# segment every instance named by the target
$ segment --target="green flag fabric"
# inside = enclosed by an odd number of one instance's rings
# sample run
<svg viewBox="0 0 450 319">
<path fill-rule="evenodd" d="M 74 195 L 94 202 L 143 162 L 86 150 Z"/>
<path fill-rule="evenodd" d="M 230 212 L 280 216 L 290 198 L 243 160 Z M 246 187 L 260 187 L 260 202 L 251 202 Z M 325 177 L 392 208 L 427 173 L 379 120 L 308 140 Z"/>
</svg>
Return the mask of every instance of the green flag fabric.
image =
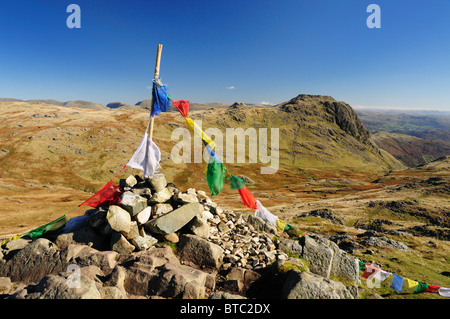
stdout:
<svg viewBox="0 0 450 319">
<path fill-rule="evenodd" d="M 231 174 L 228 177 L 228 182 L 230 186 L 231 190 L 243 189 L 246 186 L 244 180 L 235 176 Z"/>
<path fill-rule="evenodd" d="M 426 291 L 427 291 L 428 285 L 428 284 L 421 282 L 420 281 L 416 288 L 414 292 L 415 293 L 420 293 Z"/>
<path fill-rule="evenodd" d="M 360 260 L 359 261 L 359 270 L 364 271 L 365 271 L 366 267 L 367 267 L 366 263 L 365 263 Z"/>
<path fill-rule="evenodd" d="M 63 215 L 63 216 L 49 223 L 32 230 L 27 233 L 26 234 L 31 237 L 32 241 L 51 231 L 55 231 L 59 229 L 64 226 L 67 221 L 67 219 L 66 215 Z"/>
<path fill-rule="evenodd" d="M 222 190 L 224 185 L 225 177 L 225 169 L 224 165 L 213 160 L 212 162 L 208 164 L 206 177 L 208 185 L 211 191 L 211 195 L 214 196 L 219 194 Z"/>
</svg>

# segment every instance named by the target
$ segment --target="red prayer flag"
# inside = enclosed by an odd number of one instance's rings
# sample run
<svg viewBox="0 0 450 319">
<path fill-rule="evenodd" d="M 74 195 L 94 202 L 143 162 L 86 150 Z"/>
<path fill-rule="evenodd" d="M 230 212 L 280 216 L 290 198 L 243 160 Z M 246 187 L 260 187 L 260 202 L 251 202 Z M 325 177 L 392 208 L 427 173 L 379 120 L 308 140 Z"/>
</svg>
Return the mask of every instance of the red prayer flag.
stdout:
<svg viewBox="0 0 450 319">
<path fill-rule="evenodd" d="M 111 181 L 106 184 L 103 188 L 83 203 L 79 205 L 79 207 L 83 205 L 90 206 L 96 208 L 103 204 L 108 205 L 118 204 L 120 201 L 120 196 L 123 192 L 123 190 L 111 180 Z"/>
<path fill-rule="evenodd" d="M 440 286 L 428 285 L 427 289 L 425 290 L 428 292 L 433 292 L 437 291 L 441 288 Z"/>
<path fill-rule="evenodd" d="M 182 116 L 186 118 L 188 116 L 189 108 L 189 103 L 191 103 L 187 100 L 179 100 L 177 101 L 172 101 L 172 102 L 174 105 L 179 111 L 182 115 Z"/>
<path fill-rule="evenodd" d="M 246 206 L 252 209 L 257 209 L 257 205 L 256 200 L 250 191 L 245 187 L 241 188 L 243 189 L 238 189 L 240 195 L 244 205 L 244 207 Z"/>
<path fill-rule="evenodd" d="M 371 265 L 367 265 L 367 267 L 364 272 L 362 276 L 360 277 L 367 279 L 369 278 L 369 276 L 373 275 L 379 271 L 381 270 Z"/>
</svg>

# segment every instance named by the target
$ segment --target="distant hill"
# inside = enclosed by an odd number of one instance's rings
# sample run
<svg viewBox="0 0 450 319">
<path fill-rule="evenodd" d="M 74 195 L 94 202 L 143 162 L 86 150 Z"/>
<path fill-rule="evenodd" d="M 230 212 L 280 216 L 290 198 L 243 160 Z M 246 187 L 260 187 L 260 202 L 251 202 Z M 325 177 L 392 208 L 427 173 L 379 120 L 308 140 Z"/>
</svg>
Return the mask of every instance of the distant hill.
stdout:
<svg viewBox="0 0 450 319">
<path fill-rule="evenodd" d="M 412 131 L 407 134 L 392 132 L 380 132 L 373 134 L 373 138 L 377 145 L 391 154 L 406 165 L 410 167 L 415 167 L 432 161 L 443 156 L 450 154 L 450 131 L 444 130 L 435 130 L 437 135 L 433 135 L 432 131 Z M 441 136 L 443 132 L 447 132 L 447 136 L 443 138 Z"/>
<path fill-rule="evenodd" d="M 439 129 L 450 130 L 450 112 L 436 111 L 396 111 L 388 110 L 384 111 L 378 110 L 373 110 L 369 111 L 365 110 L 357 110 L 357 112 L 367 129 L 373 133 L 378 132 L 409 131 L 419 131 L 435 129 Z"/>
<path fill-rule="evenodd" d="M 0 137 L 5 139 L 0 160 L 5 174 L 21 174 L 22 169 L 29 171 L 29 163 L 33 163 L 35 174 L 28 176 L 45 182 L 61 183 L 67 186 L 93 190 L 102 184 L 109 170 L 124 164 L 134 152 L 139 144 L 148 122 L 148 113 L 122 109 L 123 105 L 111 109 L 105 106 L 80 112 L 79 107 L 92 107 L 96 105 L 81 101 L 67 102 L 62 106 L 17 102 L 0 102 L 0 109 L 5 119 Z M 203 120 L 203 129 L 218 128 L 225 137 L 226 128 L 267 128 L 270 141 L 271 128 L 279 128 L 279 170 L 287 181 L 291 178 L 314 178 L 316 172 L 337 178 L 343 170 L 366 175 L 382 174 L 404 166 L 389 154 L 381 150 L 372 140 L 370 132 L 365 128 L 355 111 L 347 104 L 325 96 L 300 95 L 288 101 L 271 107 L 257 107 L 238 102 L 226 108 L 220 105 L 203 110 L 191 109 L 190 116 L 195 120 Z M 172 149 L 177 143 L 171 136 L 175 127 L 186 127 L 186 123 L 180 115 L 174 112 L 167 112 L 159 115 L 155 121 L 155 141 L 161 149 L 165 169 L 177 185 L 197 184 L 204 185 L 204 163 L 176 164 L 170 160 Z M 260 166 L 269 166 L 258 157 L 258 163 L 249 163 L 248 142 L 246 143 L 246 163 L 229 162 L 224 158 L 226 165 L 233 168 L 234 172 L 260 181 Z M 280 179 L 280 174 L 269 175 L 263 179 L 268 186 Z M 8 114 L 13 106 L 15 114 Z M 274 146 L 269 145 L 268 156 Z M 263 187 L 260 182 L 253 187 Z M 237 153 L 237 142 L 233 151 Z"/>
<path fill-rule="evenodd" d="M 446 155 L 450 155 L 450 112 L 434 111 L 365 111 L 358 110 L 357 112 L 360 116 L 363 123 L 373 134 L 373 139 L 380 148 L 386 150 L 409 167 L 414 167 L 418 165 L 424 164 Z"/>
<path fill-rule="evenodd" d="M 227 108 L 218 108 L 194 114 L 196 118 L 202 119 L 204 123 L 208 123 L 208 127 L 231 128 L 279 128 L 280 140 L 279 139 L 280 164 L 283 168 L 299 170 L 317 169 L 331 171 L 348 170 L 373 173 L 403 167 L 403 165 L 386 152 L 379 149 L 377 145 L 372 141 L 370 132 L 366 129 L 355 111 L 346 103 L 337 101 L 330 96 L 308 95 L 302 94 L 290 100 L 271 107 L 252 107 L 242 103 L 236 103 Z"/>
<path fill-rule="evenodd" d="M 84 101 L 80 100 L 63 102 L 57 100 L 51 99 L 32 99 L 24 101 L 25 100 L 10 98 L 0 98 L 0 101 L 19 102 L 27 102 L 31 104 L 44 104 L 60 106 L 76 108 L 90 109 L 97 110 L 106 109 L 106 106 L 105 106 L 101 104 L 88 101 Z"/>
<path fill-rule="evenodd" d="M 444 156 L 426 164 L 419 165 L 417 168 L 421 170 L 443 170 L 450 171 L 450 156 Z"/>
<path fill-rule="evenodd" d="M 78 101 L 69 101 L 64 103 L 63 106 L 68 107 L 80 108 L 91 109 L 98 109 L 96 110 L 106 109 L 106 106 L 102 105 L 103 104 L 93 103 L 93 102 L 77 100 Z"/>
</svg>

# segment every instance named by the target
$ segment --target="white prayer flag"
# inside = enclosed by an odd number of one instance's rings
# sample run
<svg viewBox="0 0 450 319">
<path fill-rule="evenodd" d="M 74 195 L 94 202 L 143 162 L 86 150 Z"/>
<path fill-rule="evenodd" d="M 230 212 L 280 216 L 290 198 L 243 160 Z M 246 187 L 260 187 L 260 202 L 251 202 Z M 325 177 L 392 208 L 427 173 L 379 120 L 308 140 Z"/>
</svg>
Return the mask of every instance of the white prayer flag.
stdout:
<svg viewBox="0 0 450 319">
<path fill-rule="evenodd" d="M 161 154 L 159 149 L 155 143 L 150 139 L 147 132 L 146 132 L 138 148 L 131 159 L 127 164 L 127 166 L 138 169 L 143 170 L 145 178 L 153 175 L 155 173 L 156 169 L 161 167 L 159 163 L 161 159 Z"/>
<path fill-rule="evenodd" d="M 441 287 L 438 291 L 439 295 L 446 297 L 450 297 L 450 288 L 446 288 Z"/>
<path fill-rule="evenodd" d="M 373 277 L 374 278 L 378 279 L 379 281 L 383 281 L 387 279 L 391 274 L 392 276 L 392 273 L 388 272 L 385 271 L 380 269 Z"/>
<path fill-rule="evenodd" d="M 260 202 L 259 200 L 256 200 L 257 208 L 255 212 L 255 216 L 259 217 L 265 221 L 275 226 L 277 226 L 277 223 L 278 217 L 269 212 Z"/>
</svg>

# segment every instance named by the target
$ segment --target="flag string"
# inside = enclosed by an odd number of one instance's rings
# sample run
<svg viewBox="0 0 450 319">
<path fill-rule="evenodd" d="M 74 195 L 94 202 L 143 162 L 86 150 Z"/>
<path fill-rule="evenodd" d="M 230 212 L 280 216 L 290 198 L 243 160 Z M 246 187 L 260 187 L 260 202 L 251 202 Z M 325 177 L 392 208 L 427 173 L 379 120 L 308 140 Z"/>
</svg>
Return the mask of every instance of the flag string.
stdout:
<svg viewBox="0 0 450 319">
<path fill-rule="evenodd" d="M 404 277 L 383 270 L 376 265 L 370 264 L 363 261 L 359 260 L 359 270 L 363 271 L 362 278 L 369 280 L 377 280 L 381 282 L 385 280 L 391 276 L 393 277 L 391 283 L 389 287 L 399 292 L 402 292 L 404 288 L 411 290 L 414 288 L 413 293 L 432 292 L 438 292 L 440 296 L 446 297 L 450 297 L 450 288 L 440 287 L 442 286 L 431 285 Z"/>
</svg>

